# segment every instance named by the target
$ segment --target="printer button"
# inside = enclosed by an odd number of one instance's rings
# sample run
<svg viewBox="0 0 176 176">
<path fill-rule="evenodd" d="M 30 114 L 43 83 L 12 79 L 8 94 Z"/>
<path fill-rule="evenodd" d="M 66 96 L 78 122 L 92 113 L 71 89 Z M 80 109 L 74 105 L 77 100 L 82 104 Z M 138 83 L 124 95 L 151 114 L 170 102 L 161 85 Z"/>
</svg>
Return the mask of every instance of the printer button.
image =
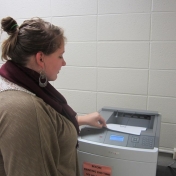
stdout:
<svg viewBox="0 0 176 176">
<path fill-rule="evenodd" d="M 137 143 L 139 142 L 139 137 L 137 137 L 133 136 L 131 140 L 132 142 Z"/>
</svg>

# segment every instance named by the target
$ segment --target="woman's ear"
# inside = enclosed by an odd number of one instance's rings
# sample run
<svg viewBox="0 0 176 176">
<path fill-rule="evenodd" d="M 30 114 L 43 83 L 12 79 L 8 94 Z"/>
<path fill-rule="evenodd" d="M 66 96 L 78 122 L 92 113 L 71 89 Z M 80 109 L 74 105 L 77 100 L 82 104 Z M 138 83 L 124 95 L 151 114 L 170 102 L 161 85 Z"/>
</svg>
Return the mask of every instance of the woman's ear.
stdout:
<svg viewBox="0 0 176 176">
<path fill-rule="evenodd" d="M 44 66 L 44 62 L 43 58 L 44 56 L 43 52 L 37 52 L 35 56 L 37 64 L 41 67 L 43 68 Z"/>
</svg>

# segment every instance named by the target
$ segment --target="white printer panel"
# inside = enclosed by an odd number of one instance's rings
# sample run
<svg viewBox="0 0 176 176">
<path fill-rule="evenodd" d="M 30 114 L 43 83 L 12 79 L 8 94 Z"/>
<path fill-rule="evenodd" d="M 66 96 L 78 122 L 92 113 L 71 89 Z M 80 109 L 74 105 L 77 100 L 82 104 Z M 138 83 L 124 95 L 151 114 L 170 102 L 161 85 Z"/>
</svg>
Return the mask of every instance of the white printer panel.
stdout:
<svg viewBox="0 0 176 176">
<path fill-rule="evenodd" d="M 156 163 L 139 162 L 130 160 L 122 159 L 111 158 L 93 154 L 88 153 L 84 152 L 78 150 L 79 162 L 80 171 L 80 175 L 83 176 L 84 174 L 83 175 L 84 170 L 83 165 L 84 162 L 88 162 L 94 164 L 96 164 L 104 166 L 109 166 L 111 169 L 111 176 L 151 176 L 155 176 L 156 172 Z"/>
<path fill-rule="evenodd" d="M 120 159 L 124 160 L 128 160 L 140 162 L 153 163 L 157 163 L 158 152 L 158 148 L 148 149 L 133 148 L 129 147 L 118 146 L 106 144 L 99 143 L 97 142 L 89 141 L 82 139 L 78 138 L 79 140 L 79 146 L 78 151 L 92 154 L 106 157 Z"/>
</svg>

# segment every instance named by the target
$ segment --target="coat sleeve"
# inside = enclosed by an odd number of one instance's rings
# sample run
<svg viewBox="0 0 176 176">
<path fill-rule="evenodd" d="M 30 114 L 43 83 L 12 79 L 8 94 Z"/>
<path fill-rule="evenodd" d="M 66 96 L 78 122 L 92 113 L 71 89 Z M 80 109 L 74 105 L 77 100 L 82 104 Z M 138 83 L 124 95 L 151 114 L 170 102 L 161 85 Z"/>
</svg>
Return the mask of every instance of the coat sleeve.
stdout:
<svg viewBox="0 0 176 176">
<path fill-rule="evenodd" d="M 20 96 L 16 96 L 14 100 L 12 96 L 9 102 L 8 97 L 4 102 L 2 106 L 1 104 L 0 119 L 1 126 L 0 133 L 0 150 L 3 160 L 5 173 L 9 176 L 58 176 L 58 170 L 57 170 L 59 151 L 59 146 L 56 145 L 56 140 L 57 136 L 54 129 L 52 121 L 47 121 L 47 113 L 39 107 L 36 107 L 36 104 L 30 96 Z M 44 137 L 46 133 L 48 136 Z"/>
</svg>

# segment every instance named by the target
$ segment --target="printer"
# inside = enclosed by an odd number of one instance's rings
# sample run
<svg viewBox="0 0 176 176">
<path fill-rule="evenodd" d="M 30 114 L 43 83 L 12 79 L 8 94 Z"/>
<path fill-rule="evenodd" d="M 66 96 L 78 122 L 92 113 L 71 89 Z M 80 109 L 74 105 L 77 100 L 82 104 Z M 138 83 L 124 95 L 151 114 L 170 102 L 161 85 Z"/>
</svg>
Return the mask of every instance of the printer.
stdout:
<svg viewBox="0 0 176 176">
<path fill-rule="evenodd" d="M 104 119 L 106 120 L 107 126 L 100 129 L 88 126 L 83 127 L 78 138 L 79 146 L 77 150 L 80 173 L 81 176 L 155 176 L 156 174 L 157 163 L 159 143 L 160 130 L 161 120 L 161 115 L 154 111 L 125 109 L 110 107 L 103 107 L 99 112 Z"/>
</svg>

